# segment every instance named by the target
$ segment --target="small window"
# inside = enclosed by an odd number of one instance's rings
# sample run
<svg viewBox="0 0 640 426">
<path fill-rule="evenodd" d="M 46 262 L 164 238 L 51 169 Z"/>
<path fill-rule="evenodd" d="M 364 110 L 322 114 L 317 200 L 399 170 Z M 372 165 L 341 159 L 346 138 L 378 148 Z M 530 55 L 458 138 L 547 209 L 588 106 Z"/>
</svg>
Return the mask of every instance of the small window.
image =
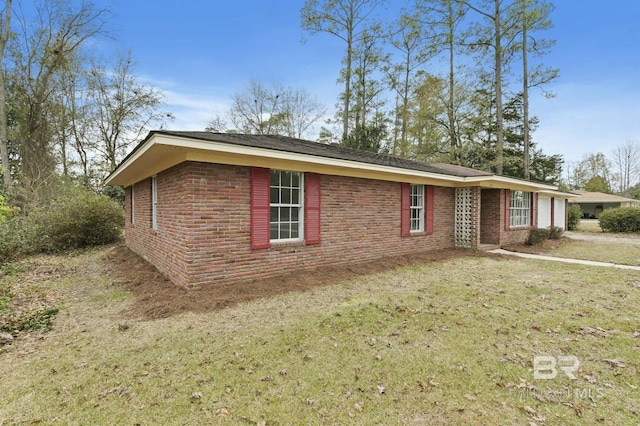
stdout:
<svg viewBox="0 0 640 426">
<path fill-rule="evenodd" d="M 157 229 L 157 179 L 154 175 L 151 179 L 151 189 L 152 193 L 151 208 L 151 223 L 152 229 Z"/>
<path fill-rule="evenodd" d="M 131 196 L 130 209 L 131 207 L 130 218 L 131 224 L 135 224 L 135 193 L 134 189 L 136 184 L 132 184 L 131 187 Z"/>
<path fill-rule="evenodd" d="M 510 191 L 511 195 L 510 204 L 510 227 L 525 227 L 531 225 L 531 193 L 522 191 Z"/>
<path fill-rule="evenodd" d="M 412 184 L 410 188 L 410 228 L 411 232 L 423 232 L 424 230 L 424 191 L 424 185 L 416 185 Z"/>
<path fill-rule="evenodd" d="M 302 240 L 303 236 L 303 174 L 301 173 L 286 171 L 270 170 L 270 237 L 271 241 L 295 240 Z"/>
</svg>

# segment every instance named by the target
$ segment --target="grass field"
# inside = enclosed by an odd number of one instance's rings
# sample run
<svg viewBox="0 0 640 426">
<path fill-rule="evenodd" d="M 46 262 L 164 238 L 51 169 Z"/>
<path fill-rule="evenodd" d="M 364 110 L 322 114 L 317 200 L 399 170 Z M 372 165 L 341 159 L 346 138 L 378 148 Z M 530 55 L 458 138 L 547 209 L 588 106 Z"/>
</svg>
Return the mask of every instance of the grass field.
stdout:
<svg viewBox="0 0 640 426">
<path fill-rule="evenodd" d="M 0 424 L 245 424 L 249 425 L 330 424 L 507 424 L 638 424 L 640 420 L 640 310 L 640 277 L 637 272 L 510 258 L 464 257 L 351 279 L 340 284 L 258 300 L 208 314 L 185 314 L 151 322 L 125 316 L 133 297 L 109 277 L 104 264 L 104 249 L 69 257 L 36 257 L 14 266 L 0 281 L 12 300 L 40 298 L 43 305 L 60 308 L 50 331 L 33 331 L 0 350 Z M 535 356 L 557 361 L 556 369 L 535 368 L 548 379 L 534 378 Z"/>
</svg>

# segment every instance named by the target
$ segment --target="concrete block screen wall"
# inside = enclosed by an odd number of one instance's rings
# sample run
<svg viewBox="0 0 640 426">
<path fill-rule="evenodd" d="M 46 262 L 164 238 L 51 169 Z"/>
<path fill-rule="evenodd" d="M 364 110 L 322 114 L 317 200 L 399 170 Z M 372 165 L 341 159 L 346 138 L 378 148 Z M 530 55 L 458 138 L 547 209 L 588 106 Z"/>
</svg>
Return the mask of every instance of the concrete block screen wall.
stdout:
<svg viewBox="0 0 640 426">
<path fill-rule="evenodd" d="M 145 258 L 175 283 L 189 288 L 244 279 L 276 276 L 295 270 L 372 260 L 383 257 L 450 248 L 454 247 L 454 188 L 436 186 L 425 192 L 433 196 L 433 233 L 415 232 L 405 238 L 401 234 L 402 204 L 402 183 L 320 174 L 320 243 L 307 245 L 304 241 L 272 242 L 268 248 L 251 249 L 251 167 L 197 162 L 185 162 L 158 173 L 155 177 L 157 188 L 157 229 L 151 228 L 151 178 L 146 179 L 126 188 L 126 243 L 132 250 Z"/>
</svg>

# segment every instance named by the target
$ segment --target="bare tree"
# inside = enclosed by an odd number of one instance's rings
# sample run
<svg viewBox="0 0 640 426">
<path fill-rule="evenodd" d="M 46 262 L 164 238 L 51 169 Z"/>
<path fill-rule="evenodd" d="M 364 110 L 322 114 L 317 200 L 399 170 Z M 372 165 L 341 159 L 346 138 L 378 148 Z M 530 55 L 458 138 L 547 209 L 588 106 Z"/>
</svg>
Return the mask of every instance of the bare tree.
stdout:
<svg viewBox="0 0 640 426">
<path fill-rule="evenodd" d="M 130 52 L 120 57 L 112 69 L 95 63 L 88 76 L 88 93 L 89 111 L 86 118 L 92 132 L 88 136 L 93 139 L 85 144 L 90 146 L 102 156 L 108 172 L 114 170 L 131 145 L 140 140 L 142 135 L 153 127 L 162 123 L 172 116 L 160 110 L 162 94 L 159 90 L 139 82 L 133 73 L 133 67 Z"/>
<path fill-rule="evenodd" d="M 213 117 L 206 130 L 213 131 L 234 131 L 251 134 L 277 134 L 301 138 L 312 125 L 321 119 L 325 112 L 325 108 L 304 89 L 295 89 L 277 85 L 267 86 L 256 80 L 251 80 L 244 91 L 236 93 L 233 97 L 232 105 L 226 113 L 222 115 L 218 114 Z"/>
<path fill-rule="evenodd" d="M 628 139 L 624 144 L 617 147 L 613 150 L 613 164 L 617 171 L 618 191 L 626 196 L 631 196 L 630 191 L 636 184 L 640 183 L 640 144 L 637 140 Z"/>
<path fill-rule="evenodd" d="M 82 1 L 77 7 L 62 0 L 48 0 L 37 5 L 37 16 L 35 21 L 20 16 L 20 29 L 18 47 L 13 54 L 14 76 L 18 89 L 15 94 L 16 99 L 20 106 L 21 119 L 18 127 L 22 177 L 27 185 L 36 188 L 48 181 L 55 172 L 56 161 L 52 146 L 52 130 L 50 116 L 50 107 L 53 95 L 56 90 L 56 74 L 65 69 L 88 40 L 102 33 L 105 24 L 104 17 L 109 12 L 105 9 L 96 9 L 92 3 Z"/>
<path fill-rule="evenodd" d="M 8 129 L 6 105 L 7 99 L 7 95 L 5 78 L 4 59 L 4 54 L 7 43 L 10 36 L 10 29 L 12 0 L 6 0 L 5 8 L 1 16 L 2 21 L 0 24 L 0 163 L 3 173 L 3 186 L 6 191 L 11 187 L 12 182 L 8 150 Z"/>
</svg>

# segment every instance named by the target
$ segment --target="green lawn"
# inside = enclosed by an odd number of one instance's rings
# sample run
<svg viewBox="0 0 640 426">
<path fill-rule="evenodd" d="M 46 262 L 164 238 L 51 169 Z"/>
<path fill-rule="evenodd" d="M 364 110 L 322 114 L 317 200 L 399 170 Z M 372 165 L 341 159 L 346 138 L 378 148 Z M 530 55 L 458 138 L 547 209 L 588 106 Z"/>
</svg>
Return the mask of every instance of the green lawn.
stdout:
<svg viewBox="0 0 640 426">
<path fill-rule="evenodd" d="M 637 424 L 640 420 L 640 310 L 640 277 L 637 272 L 519 259 L 464 257 L 357 278 L 308 292 L 281 295 L 206 314 L 188 314 L 155 321 L 128 319 L 121 313 L 132 303 L 132 297 L 110 278 L 101 260 L 104 251 L 93 251 L 70 258 L 43 257 L 28 259 L 15 274 L 0 277 L 4 286 L 31 281 L 43 299 L 60 309 L 50 332 L 37 331 L 0 350 L 0 424 L 280 424 L 401 424 Z M 544 380 L 534 378 L 534 358 L 538 356 L 573 356 L 581 365 L 571 380 L 558 365 L 556 378 Z M 44 273 L 57 266 L 56 273 Z"/>
</svg>

